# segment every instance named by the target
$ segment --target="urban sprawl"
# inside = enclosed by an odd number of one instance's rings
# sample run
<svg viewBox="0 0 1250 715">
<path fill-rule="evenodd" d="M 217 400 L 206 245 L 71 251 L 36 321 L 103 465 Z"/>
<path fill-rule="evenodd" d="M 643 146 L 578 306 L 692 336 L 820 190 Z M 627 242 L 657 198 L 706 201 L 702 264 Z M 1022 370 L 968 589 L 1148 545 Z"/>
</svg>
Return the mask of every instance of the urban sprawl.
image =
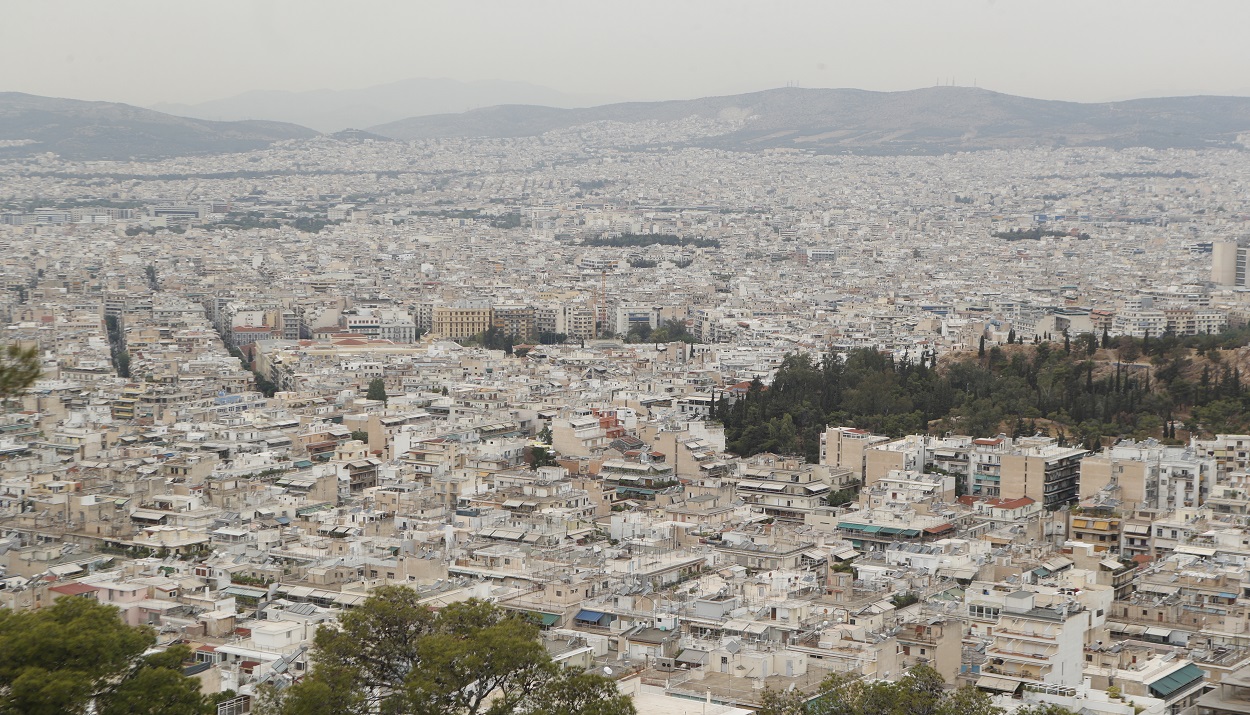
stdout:
<svg viewBox="0 0 1250 715">
<path fill-rule="evenodd" d="M 80 596 L 118 607 L 124 620 L 190 645 L 205 692 L 233 691 L 239 713 L 260 684 L 295 681 L 312 666 L 312 636 L 384 585 L 407 587 L 434 609 L 476 597 L 534 619 L 554 660 L 612 675 L 646 713 L 739 713 L 758 708 L 763 690 L 813 693 L 830 673 L 893 681 L 919 663 L 1005 702 L 1054 704 L 1093 715 L 1250 713 L 1250 442 L 1243 409 L 1250 350 L 1218 341 L 1250 322 L 1246 273 L 1250 178 L 1242 155 L 1231 151 L 1065 148 L 918 156 L 819 155 L 800 151 L 732 152 L 673 145 L 710 130 L 697 121 L 587 125 L 534 138 L 397 142 L 353 136 L 284 142 L 250 153 L 146 161 L 76 162 L 49 155 L 0 162 L 0 313 L 7 343 L 36 348 L 43 375 L 0 414 L 0 607 L 25 610 Z M 907 385 L 941 376 L 956 396 L 921 400 Z M 868 375 L 836 395 L 840 371 Z M 812 396 L 793 386 L 799 373 L 815 375 Z M 999 381 L 981 391 L 964 373 Z"/>
</svg>

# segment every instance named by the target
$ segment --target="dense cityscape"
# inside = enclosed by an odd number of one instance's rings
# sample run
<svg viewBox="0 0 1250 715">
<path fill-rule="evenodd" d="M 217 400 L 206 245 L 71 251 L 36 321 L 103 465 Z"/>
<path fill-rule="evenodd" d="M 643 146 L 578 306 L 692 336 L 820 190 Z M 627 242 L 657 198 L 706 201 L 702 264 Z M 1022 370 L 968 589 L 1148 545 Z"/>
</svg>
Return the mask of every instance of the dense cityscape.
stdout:
<svg viewBox="0 0 1250 715">
<path fill-rule="evenodd" d="M 931 134 L 887 125 L 871 136 L 799 116 L 791 130 L 769 125 L 804 102 L 844 102 L 849 94 L 807 95 L 794 88 L 709 100 L 712 110 L 643 103 L 576 110 L 504 107 L 323 133 L 278 121 L 187 119 L 126 106 L 0 93 L 0 712 L 192 715 L 1242 715 L 1250 712 L 1250 172 L 1236 103 L 1154 111 L 1150 120 L 1081 120 L 1037 138 L 997 115 L 954 135 L 932 103 L 1026 101 L 970 88 L 938 87 L 877 97 L 931 122 Z"/>
</svg>

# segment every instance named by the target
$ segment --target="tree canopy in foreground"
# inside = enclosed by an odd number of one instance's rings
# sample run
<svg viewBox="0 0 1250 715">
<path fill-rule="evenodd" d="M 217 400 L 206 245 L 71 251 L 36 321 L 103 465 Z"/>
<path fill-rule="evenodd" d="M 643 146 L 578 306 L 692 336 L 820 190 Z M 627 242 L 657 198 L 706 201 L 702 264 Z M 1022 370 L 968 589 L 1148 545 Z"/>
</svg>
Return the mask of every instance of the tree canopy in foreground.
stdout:
<svg viewBox="0 0 1250 715">
<path fill-rule="evenodd" d="M 116 609 L 87 598 L 64 596 L 49 607 L 36 611 L 0 610 L 0 715 L 70 715 L 92 712 L 102 715 L 207 715 L 215 712 L 214 698 L 201 696 L 199 680 L 183 675 L 182 665 L 192 654 L 186 646 L 177 646 L 158 653 L 145 654 L 157 641 L 152 629 L 130 627 L 120 620 Z"/>
<path fill-rule="evenodd" d="M 0 402 L 16 395 L 32 385 L 42 374 L 37 348 L 24 348 L 14 342 L 0 346 Z"/>
<path fill-rule="evenodd" d="M 436 612 L 419 603 L 418 593 L 404 586 L 379 587 L 361 606 L 343 614 L 337 627 L 320 627 L 315 638 L 312 673 L 283 692 L 268 691 L 263 709 L 278 715 L 362 715 L 375 712 L 390 715 L 636 715 L 631 698 L 618 692 L 611 679 L 556 664 L 542 645 L 537 625 L 522 615 L 508 612 L 483 601 L 473 600 L 452 604 Z"/>
<path fill-rule="evenodd" d="M 795 691 L 782 691 L 766 688 L 763 692 L 757 715 L 1004 715 L 1006 711 L 995 705 L 989 695 L 970 685 L 947 691 L 942 675 L 929 666 L 919 665 L 912 668 L 897 681 L 868 681 L 845 674 L 834 674 L 824 680 L 816 696 Z M 1051 704 L 1037 704 L 1016 709 L 1012 715 L 1073 715 L 1067 709 Z"/>
</svg>

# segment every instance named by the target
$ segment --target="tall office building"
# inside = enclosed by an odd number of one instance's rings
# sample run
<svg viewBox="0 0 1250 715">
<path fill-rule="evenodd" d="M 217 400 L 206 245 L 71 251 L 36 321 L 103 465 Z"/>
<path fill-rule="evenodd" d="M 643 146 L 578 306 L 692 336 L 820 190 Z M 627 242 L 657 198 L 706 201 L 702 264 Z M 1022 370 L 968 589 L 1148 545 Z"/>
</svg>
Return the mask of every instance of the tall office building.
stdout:
<svg viewBox="0 0 1250 715">
<path fill-rule="evenodd" d="M 1214 242 L 1212 253 L 1212 283 L 1220 286 L 1233 287 L 1247 287 L 1247 260 L 1250 249 L 1238 242 Z"/>
</svg>

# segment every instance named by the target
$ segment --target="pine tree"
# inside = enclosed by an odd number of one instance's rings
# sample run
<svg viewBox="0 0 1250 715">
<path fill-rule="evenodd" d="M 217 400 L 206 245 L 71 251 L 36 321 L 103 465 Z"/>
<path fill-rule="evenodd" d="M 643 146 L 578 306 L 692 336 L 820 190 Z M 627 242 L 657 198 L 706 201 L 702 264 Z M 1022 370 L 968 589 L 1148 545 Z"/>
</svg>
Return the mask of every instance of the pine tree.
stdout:
<svg viewBox="0 0 1250 715">
<path fill-rule="evenodd" d="M 982 335 L 979 340 L 978 355 L 979 358 L 985 358 L 986 349 L 985 351 L 986 344 L 986 340 L 984 335 Z"/>
<path fill-rule="evenodd" d="M 380 401 L 386 403 L 388 397 L 386 391 L 384 380 L 381 378 L 373 378 L 368 385 L 368 390 L 366 395 L 366 399 Z"/>
</svg>

